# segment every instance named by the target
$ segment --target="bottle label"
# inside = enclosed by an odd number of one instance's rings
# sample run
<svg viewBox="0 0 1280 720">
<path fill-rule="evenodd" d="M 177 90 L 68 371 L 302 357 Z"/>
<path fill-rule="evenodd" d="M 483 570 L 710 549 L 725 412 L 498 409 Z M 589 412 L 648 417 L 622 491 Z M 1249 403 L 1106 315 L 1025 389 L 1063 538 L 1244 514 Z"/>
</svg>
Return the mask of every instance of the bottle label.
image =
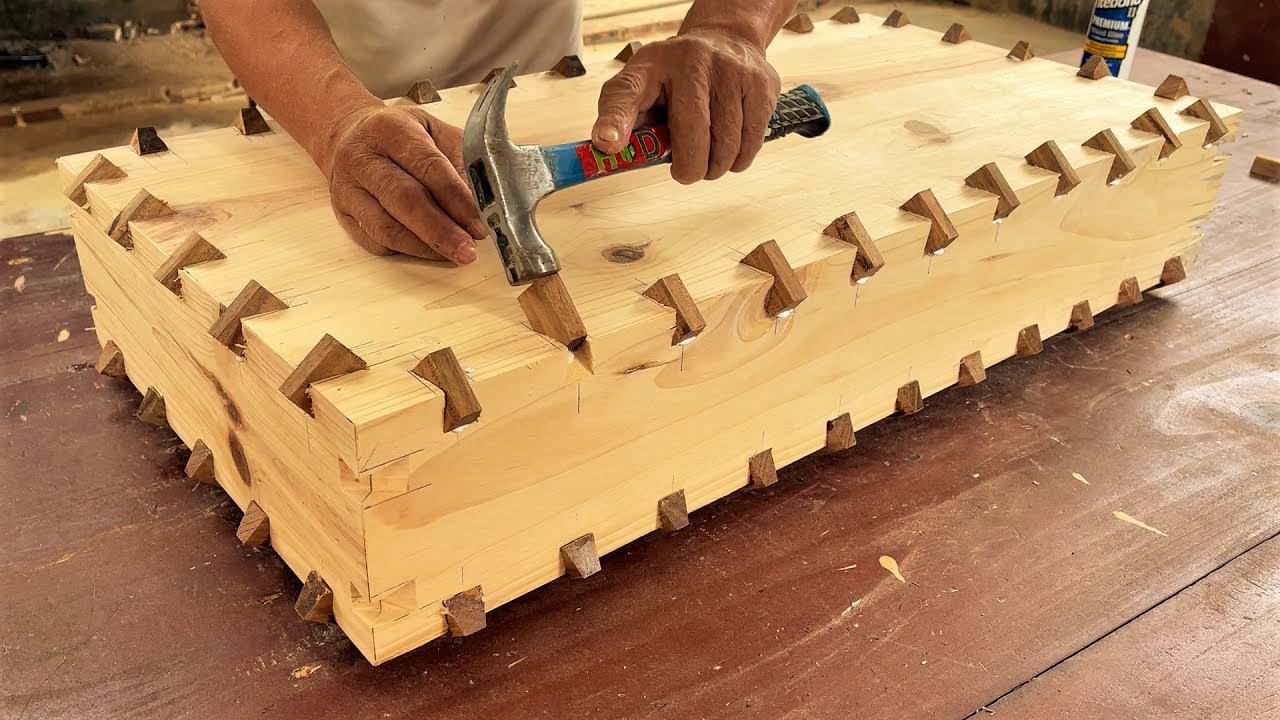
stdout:
<svg viewBox="0 0 1280 720">
<path fill-rule="evenodd" d="M 1086 36 L 1081 65 L 1094 55 L 1102 57 L 1107 64 L 1113 76 L 1119 76 L 1121 62 L 1127 54 L 1131 29 L 1144 0 L 1097 0 Z"/>
</svg>

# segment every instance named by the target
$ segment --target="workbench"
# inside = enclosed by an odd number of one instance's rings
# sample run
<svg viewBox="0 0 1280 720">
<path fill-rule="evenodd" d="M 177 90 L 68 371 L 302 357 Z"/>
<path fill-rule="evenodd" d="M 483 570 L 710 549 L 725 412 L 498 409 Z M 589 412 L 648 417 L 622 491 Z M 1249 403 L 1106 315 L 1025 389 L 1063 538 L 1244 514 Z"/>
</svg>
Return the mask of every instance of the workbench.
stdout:
<svg viewBox="0 0 1280 720">
<path fill-rule="evenodd" d="M 191 481 L 182 471 L 187 453 L 172 433 L 136 421 L 137 394 L 129 385 L 93 372 L 97 346 L 70 236 L 60 233 L 0 240 L 0 502 L 11 529 L 4 534 L 0 716 L 33 718 L 380 717 L 603 718 L 657 717 L 961 718 L 990 711 L 1001 717 L 1268 717 L 1280 711 L 1280 381 L 1280 186 L 1247 176 L 1251 158 L 1280 150 L 1280 93 L 1275 86 L 1145 51 L 1132 79 L 1152 84 L 1175 72 L 1203 96 L 1246 109 L 1241 139 L 1224 150 L 1234 156 L 1195 271 L 1182 284 L 1154 291 L 1139 305 L 1099 315 L 1093 331 L 1050 340 L 1041 355 L 991 368 L 986 383 L 942 393 L 920 413 L 881 422 L 859 434 L 856 448 L 790 465 L 769 490 L 729 497 L 695 513 L 689 533 L 649 536 L 613 554 L 604 572 L 577 582 L 558 581 L 490 613 L 485 633 L 439 641 L 375 668 L 334 627 L 301 623 L 291 605 L 300 584 L 272 551 L 243 548 L 233 535 L 240 512 L 219 489 Z M 902 581 L 881 564 L 893 557 Z"/>
</svg>

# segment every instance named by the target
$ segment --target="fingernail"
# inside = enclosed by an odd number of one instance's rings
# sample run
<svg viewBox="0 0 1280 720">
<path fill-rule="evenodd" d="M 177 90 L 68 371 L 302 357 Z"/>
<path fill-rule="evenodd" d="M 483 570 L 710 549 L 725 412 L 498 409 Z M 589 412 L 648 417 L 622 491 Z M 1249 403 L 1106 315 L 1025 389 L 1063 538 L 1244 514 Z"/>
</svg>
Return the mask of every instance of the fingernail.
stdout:
<svg viewBox="0 0 1280 720">
<path fill-rule="evenodd" d="M 614 142 L 618 140 L 620 136 L 618 130 L 613 127 L 607 126 L 600 131 L 599 138 L 602 141 L 608 143 Z"/>
<path fill-rule="evenodd" d="M 474 243 L 466 242 L 458 247 L 455 253 L 455 257 L 458 262 L 465 264 L 473 262 L 477 259 L 478 253 Z"/>
<path fill-rule="evenodd" d="M 482 239 L 486 237 L 488 233 L 487 227 L 481 220 L 476 220 L 468 227 L 468 231 L 475 239 Z"/>
</svg>

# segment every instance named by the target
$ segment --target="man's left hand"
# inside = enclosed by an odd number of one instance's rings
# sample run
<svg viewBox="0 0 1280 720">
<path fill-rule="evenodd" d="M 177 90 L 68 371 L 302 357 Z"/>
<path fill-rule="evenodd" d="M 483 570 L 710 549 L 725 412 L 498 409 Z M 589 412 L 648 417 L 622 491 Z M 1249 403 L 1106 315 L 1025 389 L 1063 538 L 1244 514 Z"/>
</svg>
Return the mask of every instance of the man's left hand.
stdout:
<svg viewBox="0 0 1280 720">
<path fill-rule="evenodd" d="M 768 123 L 780 91 L 780 79 L 766 60 L 763 47 L 719 29 L 693 31 L 639 48 L 621 71 L 604 84 L 599 102 L 599 116 L 592 133 L 593 144 L 603 153 L 612 154 L 623 150 L 632 131 L 655 108 L 665 108 L 672 141 L 672 177 L 683 184 L 719 178 L 729 171 L 741 172 L 749 166 L 763 145 Z"/>
</svg>

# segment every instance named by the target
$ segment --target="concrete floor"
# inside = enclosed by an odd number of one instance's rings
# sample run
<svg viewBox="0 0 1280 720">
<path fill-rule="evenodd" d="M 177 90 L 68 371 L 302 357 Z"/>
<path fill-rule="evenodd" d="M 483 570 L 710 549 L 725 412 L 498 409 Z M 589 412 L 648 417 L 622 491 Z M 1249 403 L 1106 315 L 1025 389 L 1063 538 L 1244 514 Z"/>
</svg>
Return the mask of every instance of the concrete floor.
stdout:
<svg viewBox="0 0 1280 720">
<path fill-rule="evenodd" d="M 144 125 L 156 126 L 162 135 L 173 135 L 230 125 L 242 100 L 186 104 L 154 104 L 19 127 L 0 128 L 0 165 L 5 169 L 0 177 L 0 237 L 11 237 L 67 226 L 69 211 L 52 163 L 59 156 L 126 143 L 133 128 Z M 1017 40 L 1028 40 L 1040 55 L 1080 47 L 1080 36 L 1021 16 L 1003 15 L 961 6 L 912 2 L 890 3 L 859 3 L 860 12 L 883 16 L 896 7 L 907 13 L 914 24 L 942 31 L 953 22 L 963 22 L 977 41 L 1010 48 Z M 220 61 L 183 46 L 184 63 L 191 65 L 191 86 L 208 81 L 219 74 Z M 132 85 L 174 86 L 182 80 L 169 67 L 162 78 L 132 74 Z M 61 92 L 81 93 L 101 85 L 101 78 L 86 73 L 80 87 L 60 77 L 57 86 Z M 840 6 L 833 3 L 812 14 L 816 17 L 828 16 Z M 617 16 L 617 22 L 626 23 L 625 16 Z M 591 0 L 587 0 L 587 12 L 591 14 Z M 614 48 L 601 48 L 611 55 Z"/>
</svg>

